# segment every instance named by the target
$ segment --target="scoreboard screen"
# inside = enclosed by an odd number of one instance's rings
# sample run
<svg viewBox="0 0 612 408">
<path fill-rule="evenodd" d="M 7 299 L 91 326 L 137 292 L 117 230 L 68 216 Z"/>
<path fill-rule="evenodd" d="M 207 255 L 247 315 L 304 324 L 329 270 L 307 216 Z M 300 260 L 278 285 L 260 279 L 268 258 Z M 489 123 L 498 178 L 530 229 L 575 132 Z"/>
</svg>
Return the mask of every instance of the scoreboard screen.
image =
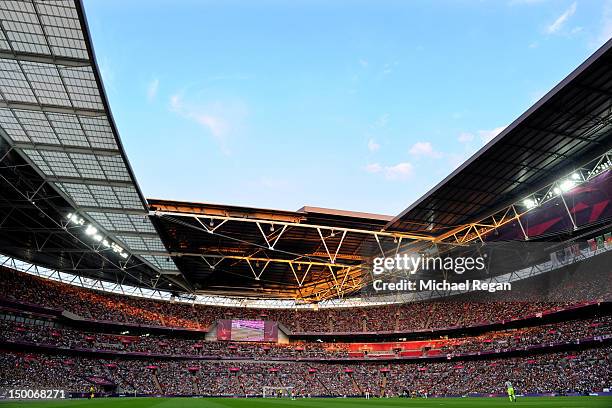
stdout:
<svg viewBox="0 0 612 408">
<path fill-rule="evenodd" d="M 278 340 L 278 326 L 276 322 L 260 320 L 219 320 L 217 326 L 217 339 L 222 340 L 260 342 L 274 342 Z"/>
<path fill-rule="evenodd" d="M 231 320 L 231 341 L 264 341 L 264 336 L 265 322 L 262 320 Z"/>
</svg>

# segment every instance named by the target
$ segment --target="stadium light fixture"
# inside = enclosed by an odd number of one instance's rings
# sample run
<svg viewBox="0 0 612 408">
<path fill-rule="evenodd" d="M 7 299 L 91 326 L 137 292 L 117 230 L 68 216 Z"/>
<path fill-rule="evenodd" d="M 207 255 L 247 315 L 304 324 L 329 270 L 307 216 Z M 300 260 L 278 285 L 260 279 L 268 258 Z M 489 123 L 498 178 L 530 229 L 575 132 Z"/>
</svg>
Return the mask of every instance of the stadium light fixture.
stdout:
<svg viewBox="0 0 612 408">
<path fill-rule="evenodd" d="M 537 205 L 538 205 L 536 200 L 530 198 L 526 198 L 528 199 L 523 200 L 523 204 L 527 209 L 531 209 L 537 207 Z"/>
<path fill-rule="evenodd" d="M 97 228 L 96 228 L 90 224 L 89 224 L 86 229 L 85 232 L 86 235 L 90 236 L 94 236 L 96 235 L 98 231 Z"/>
<path fill-rule="evenodd" d="M 563 180 L 560 184 L 559 187 L 562 192 L 567 192 L 571 190 L 575 187 L 576 187 L 576 182 L 570 179 L 565 179 L 567 180 Z"/>
<path fill-rule="evenodd" d="M 82 226 L 85 222 L 84 219 L 83 219 L 76 214 L 72 213 L 69 213 L 67 216 L 68 220 L 73 223 L 73 224 Z"/>
<path fill-rule="evenodd" d="M 599 158 L 550 184 L 547 188 L 548 190 L 544 194 L 537 192 L 522 200 L 521 205 L 528 210 L 540 206 L 546 202 L 572 190 L 578 186 L 589 181 L 594 177 L 606 171 L 612 169 L 612 159 L 610 158 L 612 153 L 608 152 Z"/>
<path fill-rule="evenodd" d="M 117 253 L 120 256 L 125 259 L 127 259 L 129 255 L 121 246 L 109 240 L 104 236 L 100 233 L 98 228 L 92 224 L 87 224 L 84 231 L 85 235 L 91 237 L 94 241 L 99 243 L 106 248 L 111 248 L 113 252 Z M 77 226 L 84 226 L 86 221 L 75 213 L 70 213 L 66 215 L 69 222 Z"/>
</svg>

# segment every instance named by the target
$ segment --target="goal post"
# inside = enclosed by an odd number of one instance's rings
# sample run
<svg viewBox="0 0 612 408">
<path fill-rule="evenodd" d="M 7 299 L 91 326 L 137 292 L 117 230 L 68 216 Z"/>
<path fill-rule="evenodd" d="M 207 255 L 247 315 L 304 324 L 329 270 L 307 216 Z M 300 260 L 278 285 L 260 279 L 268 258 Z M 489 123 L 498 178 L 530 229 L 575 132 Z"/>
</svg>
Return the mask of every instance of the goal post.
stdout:
<svg viewBox="0 0 612 408">
<path fill-rule="evenodd" d="M 263 386 L 263 398 L 293 398 L 293 387 L 283 387 L 267 386 Z"/>
</svg>

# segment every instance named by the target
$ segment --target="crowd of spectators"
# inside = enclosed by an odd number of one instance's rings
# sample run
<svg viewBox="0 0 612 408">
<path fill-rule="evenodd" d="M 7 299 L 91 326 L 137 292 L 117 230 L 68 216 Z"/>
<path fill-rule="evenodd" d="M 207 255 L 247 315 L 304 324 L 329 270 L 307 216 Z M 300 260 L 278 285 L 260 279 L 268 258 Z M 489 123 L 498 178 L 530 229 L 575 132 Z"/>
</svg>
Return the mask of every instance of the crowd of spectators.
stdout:
<svg viewBox="0 0 612 408">
<path fill-rule="evenodd" d="M 354 309 L 260 309 L 208 306 L 179 302 L 161 301 L 96 291 L 37 277 L 1 267 L 0 272 L 0 297 L 37 304 L 42 306 L 67 310 L 85 318 L 133 324 L 201 329 L 205 330 L 219 319 L 263 319 L 277 321 L 294 332 L 347 332 L 410 331 L 483 324 L 518 318 L 564 307 L 575 303 L 576 299 L 609 299 L 611 280 L 608 272 L 598 272 L 601 276 L 590 276 L 580 283 L 573 279 L 564 279 L 558 285 L 546 289 L 546 298 L 542 300 L 542 288 L 535 288 L 533 282 L 517 283 L 518 287 L 525 286 L 526 290 L 517 290 L 515 295 L 502 301 L 491 301 L 486 295 L 476 298 L 455 298 L 442 301 L 421 302 Z M 568 293 L 575 296 L 567 300 Z"/>
<path fill-rule="evenodd" d="M 507 349 L 522 348 L 532 346 L 541 346 L 562 343 L 578 342 L 581 340 L 612 335 L 612 316 L 607 315 L 589 319 L 574 320 L 530 327 L 509 330 L 493 331 L 478 336 L 450 339 L 441 349 L 442 353 L 448 355 L 484 352 L 494 352 Z"/>
<path fill-rule="evenodd" d="M 590 338 L 612 336 L 612 316 L 606 315 L 583 319 L 565 321 L 530 327 L 490 331 L 480 335 L 449 338 L 440 338 L 429 341 L 411 341 L 384 343 L 388 347 L 375 347 L 381 352 L 363 352 L 369 349 L 367 345 L 344 343 L 307 342 L 301 341 L 284 344 L 269 342 L 247 342 L 207 341 L 202 338 L 191 338 L 154 334 L 135 335 L 98 332 L 60 325 L 52 320 L 30 319 L 25 323 L 26 319 L 13 312 L 0 319 L 0 342 L 5 341 L 50 346 L 59 348 L 130 353 L 148 353 L 158 355 L 202 356 L 216 358 L 281 359 L 298 359 L 361 358 L 376 358 L 382 356 L 405 356 L 418 357 L 430 355 L 459 355 L 468 353 L 499 352 L 509 349 L 520 349 L 532 346 L 545 346 L 557 343 L 576 343 Z M 407 355 L 403 351 L 412 351 Z"/>
<path fill-rule="evenodd" d="M 85 331 L 73 328 L 28 324 L 6 320 L 0 320 L 0 341 L 6 341 L 51 346 L 62 348 L 144 353 L 167 355 L 201 356 L 235 358 L 239 357 L 254 358 L 266 357 L 271 358 L 319 358 L 323 359 L 331 357 L 340 358 L 348 356 L 348 346 L 342 343 L 296 342 L 289 344 L 283 344 L 268 342 L 248 342 L 206 341 L 202 339 L 191 339 L 161 335 L 126 335 Z"/>
<path fill-rule="evenodd" d="M 398 395 L 407 385 L 417 392 L 433 394 L 456 395 L 464 395 L 477 392 L 487 394 L 504 392 L 501 385 L 506 381 L 511 381 L 518 393 L 544 393 L 555 392 L 560 393 L 601 391 L 605 388 L 609 388 L 612 380 L 611 347 L 577 352 L 547 354 L 528 357 L 519 357 L 489 360 L 444 362 L 424 365 L 420 363 L 417 368 L 404 365 L 395 366 L 388 382 L 388 393 Z"/>
<path fill-rule="evenodd" d="M 264 386 L 291 387 L 295 395 L 327 396 L 361 395 L 367 392 L 374 396 L 397 396 L 415 392 L 431 395 L 467 395 L 473 393 L 491 394 L 504 392 L 504 382 L 511 381 L 518 393 L 545 393 L 596 392 L 612 386 L 612 346 L 577 351 L 509 358 L 465 361 L 455 360 L 431 363 L 386 364 L 362 362 L 353 364 L 249 361 L 153 360 L 102 359 L 39 354 L 9 353 L 0 354 L 0 388 L 52 388 L 83 393 L 92 384 L 105 384 L 95 388 L 99 391 L 146 394 L 189 395 L 224 395 L 247 396 L 261 395 Z"/>
</svg>

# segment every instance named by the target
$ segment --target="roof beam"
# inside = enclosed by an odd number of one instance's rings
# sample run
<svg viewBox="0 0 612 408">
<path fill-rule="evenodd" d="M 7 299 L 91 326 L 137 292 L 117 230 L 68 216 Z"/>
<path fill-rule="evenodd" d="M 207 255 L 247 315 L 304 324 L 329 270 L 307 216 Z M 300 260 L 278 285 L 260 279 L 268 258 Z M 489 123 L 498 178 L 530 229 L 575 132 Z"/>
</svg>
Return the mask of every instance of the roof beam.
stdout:
<svg viewBox="0 0 612 408">
<path fill-rule="evenodd" d="M 87 147 L 69 146 L 53 144 L 30 143 L 29 142 L 14 142 L 14 147 L 20 149 L 33 149 L 41 151 L 55 151 L 71 153 L 88 154 L 92 154 L 100 156 L 121 156 L 121 153 L 116 149 L 105 149 L 93 147 Z"/>
<path fill-rule="evenodd" d="M 107 207 L 103 207 L 77 206 L 79 212 L 94 212 L 111 213 L 118 214 L 141 215 L 147 215 L 146 211 L 142 210 L 134 209 L 115 208 Z"/>
<path fill-rule="evenodd" d="M 400 232 L 389 232 L 377 230 L 371 230 L 324 225 L 295 222 L 273 221 L 251 218 L 217 215 L 211 215 L 191 214 L 153 210 L 148 212 L 150 216 L 160 217 L 167 216 L 186 218 L 221 220 L 251 223 L 268 224 L 276 226 L 284 226 L 298 228 L 320 229 L 321 230 L 339 232 L 350 232 L 358 234 L 396 238 L 401 237 L 405 239 L 433 241 L 432 237 L 422 235 Z"/>
<path fill-rule="evenodd" d="M 136 231 L 123 231 L 108 229 L 104 229 L 110 234 L 125 236 L 143 237 L 149 237 L 158 238 L 159 236 L 156 232 Z M 151 252 L 147 251 L 140 251 L 143 254 L 151 254 Z M 168 256 L 168 252 L 164 252 L 162 256 Z M 138 253 L 139 251 L 129 251 L 132 253 Z"/>
<path fill-rule="evenodd" d="M 65 106 L 44 104 L 21 102 L 12 102 L 0 101 L 0 107 L 5 108 L 19 110 L 39 111 L 44 112 L 53 113 L 74 114 L 82 116 L 97 117 L 107 116 L 105 110 L 92 109 L 74 108 Z"/>
<path fill-rule="evenodd" d="M 59 65 L 67 67 L 77 67 L 90 66 L 91 62 L 87 59 L 68 57 L 61 57 L 53 55 L 26 52 L 13 50 L 14 51 L 0 51 L 0 59 L 7 59 L 31 62 Z"/>
<path fill-rule="evenodd" d="M 88 185 L 106 186 L 115 187 L 130 187 L 134 185 L 130 182 L 126 181 L 97 179 L 74 177 L 69 177 L 64 176 L 60 177 L 45 177 L 45 180 L 49 182 L 60 183 L 68 183 Z"/>
</svg>

